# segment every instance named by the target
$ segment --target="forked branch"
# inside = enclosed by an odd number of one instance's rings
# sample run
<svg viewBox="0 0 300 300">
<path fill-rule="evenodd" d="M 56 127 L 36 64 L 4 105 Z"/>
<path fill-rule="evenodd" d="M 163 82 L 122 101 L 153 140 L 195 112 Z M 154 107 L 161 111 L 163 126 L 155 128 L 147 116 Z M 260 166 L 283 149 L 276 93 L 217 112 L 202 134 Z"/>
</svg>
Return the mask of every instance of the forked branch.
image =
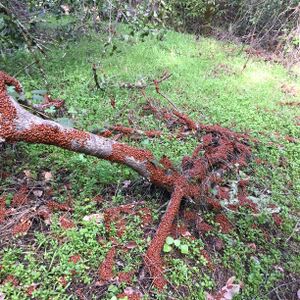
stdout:
<svg viewBox="0 0 300 300">
<path fill-rule="evenodd" d="M 7 93 L 6 85 L 14 85 L 17 92 L 21 92 L 22 88 L 18 81 L 3 72 L 0 72 L 0 141 L 37 143 L 41 144 L 52 145 L 72 151 L 82 153 L 128 166 L 157 186 L 163 187 L 172 193 L 171 199 L 165 214 L 145 256 L 145 262 L 151 274 L 154 278 L 155 287 L 161 288 L 165 286 L 166 282 L 163 276 L 162 260 L 160 255 L 165 239 L 170 233 L 172 224 L 178 211 L 182 198 L 191 198 L 198 201 L 200 200 L 220 210 L 221 206 L 212 191 L 214 186 L 221 186 L 223 179 L 223 173 L 230 171 L 237 171 L 237 167 L 246 165 L 246 161 L 249 157 L 251 152 L 245 135 L 238 134 L 217 125 L 212 126 L 197 124 L 186 115 L 176 110 L 169 111 L 165 109 L 156 107 L 149 101 L 146 109 L 162 120 L 180 129 L 181 133 L 189 132 L 200 142 L 191 156 L 185 156 L 182 160 L 181 170 L 176 169 L 170 160 L 165 155 L 158 161 L 150 151 L 130 146 L 105 137 L 72 128 L 67 128 L 55 122 L 37 117 L 26 110 Z M 129 133 L 135 133 L 132 129 L 119 126 L 113 130 Z M 248 203 L 244 193 L 241 198 L 242 203 Z"/>
</svg>

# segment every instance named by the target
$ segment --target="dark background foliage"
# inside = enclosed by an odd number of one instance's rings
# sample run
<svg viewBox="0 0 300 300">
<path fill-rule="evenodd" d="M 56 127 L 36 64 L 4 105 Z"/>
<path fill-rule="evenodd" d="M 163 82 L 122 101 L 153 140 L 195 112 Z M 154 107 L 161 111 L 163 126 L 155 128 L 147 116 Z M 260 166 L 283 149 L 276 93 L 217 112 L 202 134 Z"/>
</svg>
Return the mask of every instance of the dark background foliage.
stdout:
<svg viewBox="0 0 300 300">
<path fill-rule="evenodd" d="M 258 0 L 233 0 L 229 1 L 219 0 L 184 0 L 172 0 L 168 1 L 160 0 L 129 0 L 125 1 L 115 0 L 88 0 L 82 1 L 66 0 L 28 1 L 6 0 L 1 2 L 0 9 L 0 38 L 2 54 L 22 46 L 28 47 L 28 42 L 34 47 L 39 42 L 35 24 L 43 21 L 43 15 L 49 11 L 59 19 L 62 15 L 68 14 L 80 21 L 80 26 L 71 26 L 64 31 L 63 38 L 68 34 L 73 37 L 78 32 L 87 32 L 83 29 L 88 26 L 93 27 L 98 32 L 104 21 L 109 23 L 107 31 L 111 36 L 117 23 L 124 22 L 130 25 L 132 35 L 138 35 L 141 40 L 155 31 L 159 39 L 163 38 L 163 29 L 167 27 L 196 34 L 197 36 L 214 34 L 221 38 L 232 39 L 249 44 L 253 47 L 279 53 L 284 57 L 288 56 L 294 58 L 299 54 L 300 42 L 300 4 L 298 0 L 268 0 L 264 1 Z"/>
</svg>

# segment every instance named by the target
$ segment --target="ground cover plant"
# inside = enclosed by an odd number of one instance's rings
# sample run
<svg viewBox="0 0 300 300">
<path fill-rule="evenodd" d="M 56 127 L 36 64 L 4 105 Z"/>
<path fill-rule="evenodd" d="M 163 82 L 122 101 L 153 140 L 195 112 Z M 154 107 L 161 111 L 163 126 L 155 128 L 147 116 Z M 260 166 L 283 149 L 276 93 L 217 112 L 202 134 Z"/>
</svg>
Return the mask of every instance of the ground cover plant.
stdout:
<svg viewBox="0 0 300 300">
<path fill-rule="evenodd" d="M 207 147 L 218 148 L 220 139 L 225 138 L 219 128 L 230 128 L 230 134 L 247 149 L 244 169 L 239 168 L 245 161 L 237 161 L 242 151 L 235 150 L 231 158 L 232 165 L 225 159 L 216 167 L 212 161 L 213 171 L 219 171 L 220 165 L 230 167 L 231 172 L 221 175 L 222 183 L 214 180 L 205 183 L 201 201 L 195 201 L 191 195 L 186 195 L 171 231 L 162 245 L 165 289 L 161 290 L 148 273 L 145 255 L 170 198 L 168 191 L 155 187 L 127 168 L 80 154 L 75 154 L 49 146 L 18 144 L 10 146 L 6 143 L 1 152 L 1 293 L 8 299 L 114 299 L 118 298 L 205 299 L 206 292 L 216 296 L 230 277 L 235 276 L 241 288 L 235 299 L 296 299 L 299 285 L 298 221 L 300 184 L 299 179 L 299 80 L 288 73 L 282 66 L 253 57 L 244 69 L 246 58 L 239 46 L 204 38 L 198 41 L 192 36 L 169 31 L 162 42 L 150 37 L 143 42 L 116 40 L 118 50 L 111 57 L 104 47 L 104 36 L 93 34 L 76 41 L 65 41 L 58 47 L 53 47 L 43 62 L 52 99 L 64 100 L 63 108 L 52 101 L 42 112 L 65 125 L 106 136 L 153 152 L 153 169 L 165 168 L 167 175 L 175 174 L 181 165 L 184 171 L 191 173 L 196 162 L 193 153 L 200 140 Z M 31 63 L 30 56 L 20 51 L 15 57 L 1 62 L 1 69 L 12 75 L 22 70 L 16 78 L 23 84 L 26 98 L 37 102 L 44 98 L 44 83 L 38 71 L 32 66 L 22 69 Z M 96 66 L 100 86 L 96 89 L 91 65 Z M 199 185 L 200 174 L 196 172 L 190 179 L 189 185 Z M 202 162 L 206 149 L 198 149 L 197 157 Z M 235 207 L 242 196 L 248 197 L 243 206 Z M 159 81 L 166 74 L 172 75 L 165 80 L 153 85 L 153 80 Z M 120 27 L 121 38 L 127 29 Z M 212 131 L 211 124 L 221 125 Z M 170 160 L 157 161 L 166 155 Z M 248 136 L 239 136 L 240 132 Z"/>
</svg>

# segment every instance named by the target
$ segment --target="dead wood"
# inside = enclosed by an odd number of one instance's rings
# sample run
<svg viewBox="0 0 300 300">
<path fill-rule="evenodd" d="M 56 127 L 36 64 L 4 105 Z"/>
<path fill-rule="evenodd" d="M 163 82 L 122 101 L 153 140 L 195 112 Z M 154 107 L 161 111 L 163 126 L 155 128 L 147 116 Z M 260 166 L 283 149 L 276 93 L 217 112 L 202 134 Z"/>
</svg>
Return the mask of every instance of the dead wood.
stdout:
<svg viewBox="0 0 300 300">
<path fill-rule="evenodd" d="M 72 128 L 67 128 L 53 121 L 43 119 L 30 113 L 25 109 L 7 93 L 6 85 L 13 85 L 17 92 L 21 92 L 22 88 L 18 81 L 5 73 L 0 71 L 0 140 L 10 143 L 22 142 L 52 145 L 72 151 L 82 153 L 128 166 L 157 186 L 163 187 L 172 193 L 170 202 L 145 257 L 145 262 L 151 274 L 154 278 L 154 285 L 162 289 L 166 283 L 163 274 L 162 260 L 160 256 L 165 239 L 170 233 L 171 227 L 178 211 L 182 199 L 186 198 L 199 202 L 204 202 L 215 210 L 222 210 L 218 199 L 211 192 L 213 186 L 221 186 L 223 181 L 223 174 L 227 172 L 236 172 L 240 168 L 246 165 L 251 153 L 247 136 L 239 134 L 218 125 L 206 125 L 198 124 L 176 109 L 170 110 L 159 108 L 149 101 L 146 109 L 165 122 L 170 122 L 181 129 L 182 136 L 187 132 L 192 133 L 199 143 L 192 155 L 183 157 L 181 168 L 175 167 L 169 158 L 164 156 L 160 159 L 155 158 L 150 151 L 138 148 L 101 136 Z M 113 130 L 127 132 L 128 134 L 135 132 L 129 128 L 118 126 Z M 243 183 L 241 198 L 241 203 L 247 203 L 245 191 L 245 183 Z M 223 216 L 219 221 L 222 226 L 228 226 Z"/>
</svg>

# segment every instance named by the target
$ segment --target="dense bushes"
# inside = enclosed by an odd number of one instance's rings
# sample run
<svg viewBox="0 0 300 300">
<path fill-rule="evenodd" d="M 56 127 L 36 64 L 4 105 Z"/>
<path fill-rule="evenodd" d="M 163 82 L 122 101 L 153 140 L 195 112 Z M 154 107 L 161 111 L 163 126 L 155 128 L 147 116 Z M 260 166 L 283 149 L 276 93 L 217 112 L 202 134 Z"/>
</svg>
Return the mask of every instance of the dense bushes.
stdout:
<svg viewBox="0 0 300 300">
<path fill-rule="evenodd" d="M 33 25 L 30 21 L 30 17 L 28 12 L 28 8 L 25 2 L 14 0 L 5 0 L 0 2 L 0 43 L 1 45 L 0 50 L 0 54 L 4 54 L 8 50 L 17 48 L 24 44 L 24 37 L 22 33 L 27 30 Z M 20 23 L 25 24 L 21 30 L 20 28 Z"/>
<path fill-rule="evenodd" d="M 168 25 L 178 30 L 191 32 L 197 34 L 210 34 L 217 31 L 221 31 L 227 33 L 231 36 L 239 37 L 241 41 L 248 43 L 256 47 L 262 47 L 268 50 L 284 53 L 300 50 L 300 5 L 299 0 L 234 0 L 227 1 L 223 0 L 171 0 L 167 1 L 163 0 L 136 0 L 134 1 L 119 1 L 120 5 L 124 6 L 124 2 L 129 10 L 154 21 L 161 20 L 160 24 Z"/>
<path fill-rule="evenodd" d="M 210 33 L 212 29 L 218 27 L 232 34 L 240 37 L 245 42 L 250 42 L 269 49 L 284 48 L 286 42 L 292 43 L 294 46 L 299 47 L 300 23 L 300 5 L 299 0 L 268 0 L 264 1 L 258 0 L 233 0 L 229 1 L 221 0 L 187 0 L 183 1 L 179 0 L 171 0 L 169 9 L 170 15 L 170 22 L 185 30 L 201 34 Z"/>
<path fill-rule="evenodd" d="M 23 12 L 25 6 L 30 7 L 31 12 L 39 13 L 47 11 L 58 17 L 64 13 L 63 6 L 67 7 L 71 14 L 79 20 L 81 24 L 80 28 L 92 24 L 96 31 L 109 20 L 109 32 L 113 31 L 117 22 L 125 22 L 129 24 L 132 33 L 143 38 L 154 32 L 160 32 L 161 28 L 168 26 L 181 31 L 186 31 L 201 35 L 215 32 L 230 33 L 226 36 L 239 37 L 241 41 L 270 50 L 285 53 L 299 52 L 300 46 L 300 5 L 299 0 L 232 0 L 228 1 L 222 0 L 167 0 L 88 0 L 84 1 L 66 0 L 28 1 L 6 0 L 0 6 L 0 39 L 8 44 L 11 37 L 17 37 L 11 40 L 16 45 L 20 39 L 20 28 L 16 24 L 16 20 L 22 17 L 18 12 Z M 26 26 L 32 27 L 32 23 L 27 20 L 22 20 Z M 9 14 L 5 12 L 4 5 L 14 13 Z"/>
<path fill-rule="evenodd" d="M 179 28 L 197 33 L 208 32 L 208 28 L 212 25 L 214 19 L 218 14 L 218 9 L 219 5 L 216 0 L 210 0 L 206 1 L 202 0 L 187 0 L 189 1 L 171 0 L 169 10 L 172 16 L 169 18 L 173 25 Z"/>
</svg>

